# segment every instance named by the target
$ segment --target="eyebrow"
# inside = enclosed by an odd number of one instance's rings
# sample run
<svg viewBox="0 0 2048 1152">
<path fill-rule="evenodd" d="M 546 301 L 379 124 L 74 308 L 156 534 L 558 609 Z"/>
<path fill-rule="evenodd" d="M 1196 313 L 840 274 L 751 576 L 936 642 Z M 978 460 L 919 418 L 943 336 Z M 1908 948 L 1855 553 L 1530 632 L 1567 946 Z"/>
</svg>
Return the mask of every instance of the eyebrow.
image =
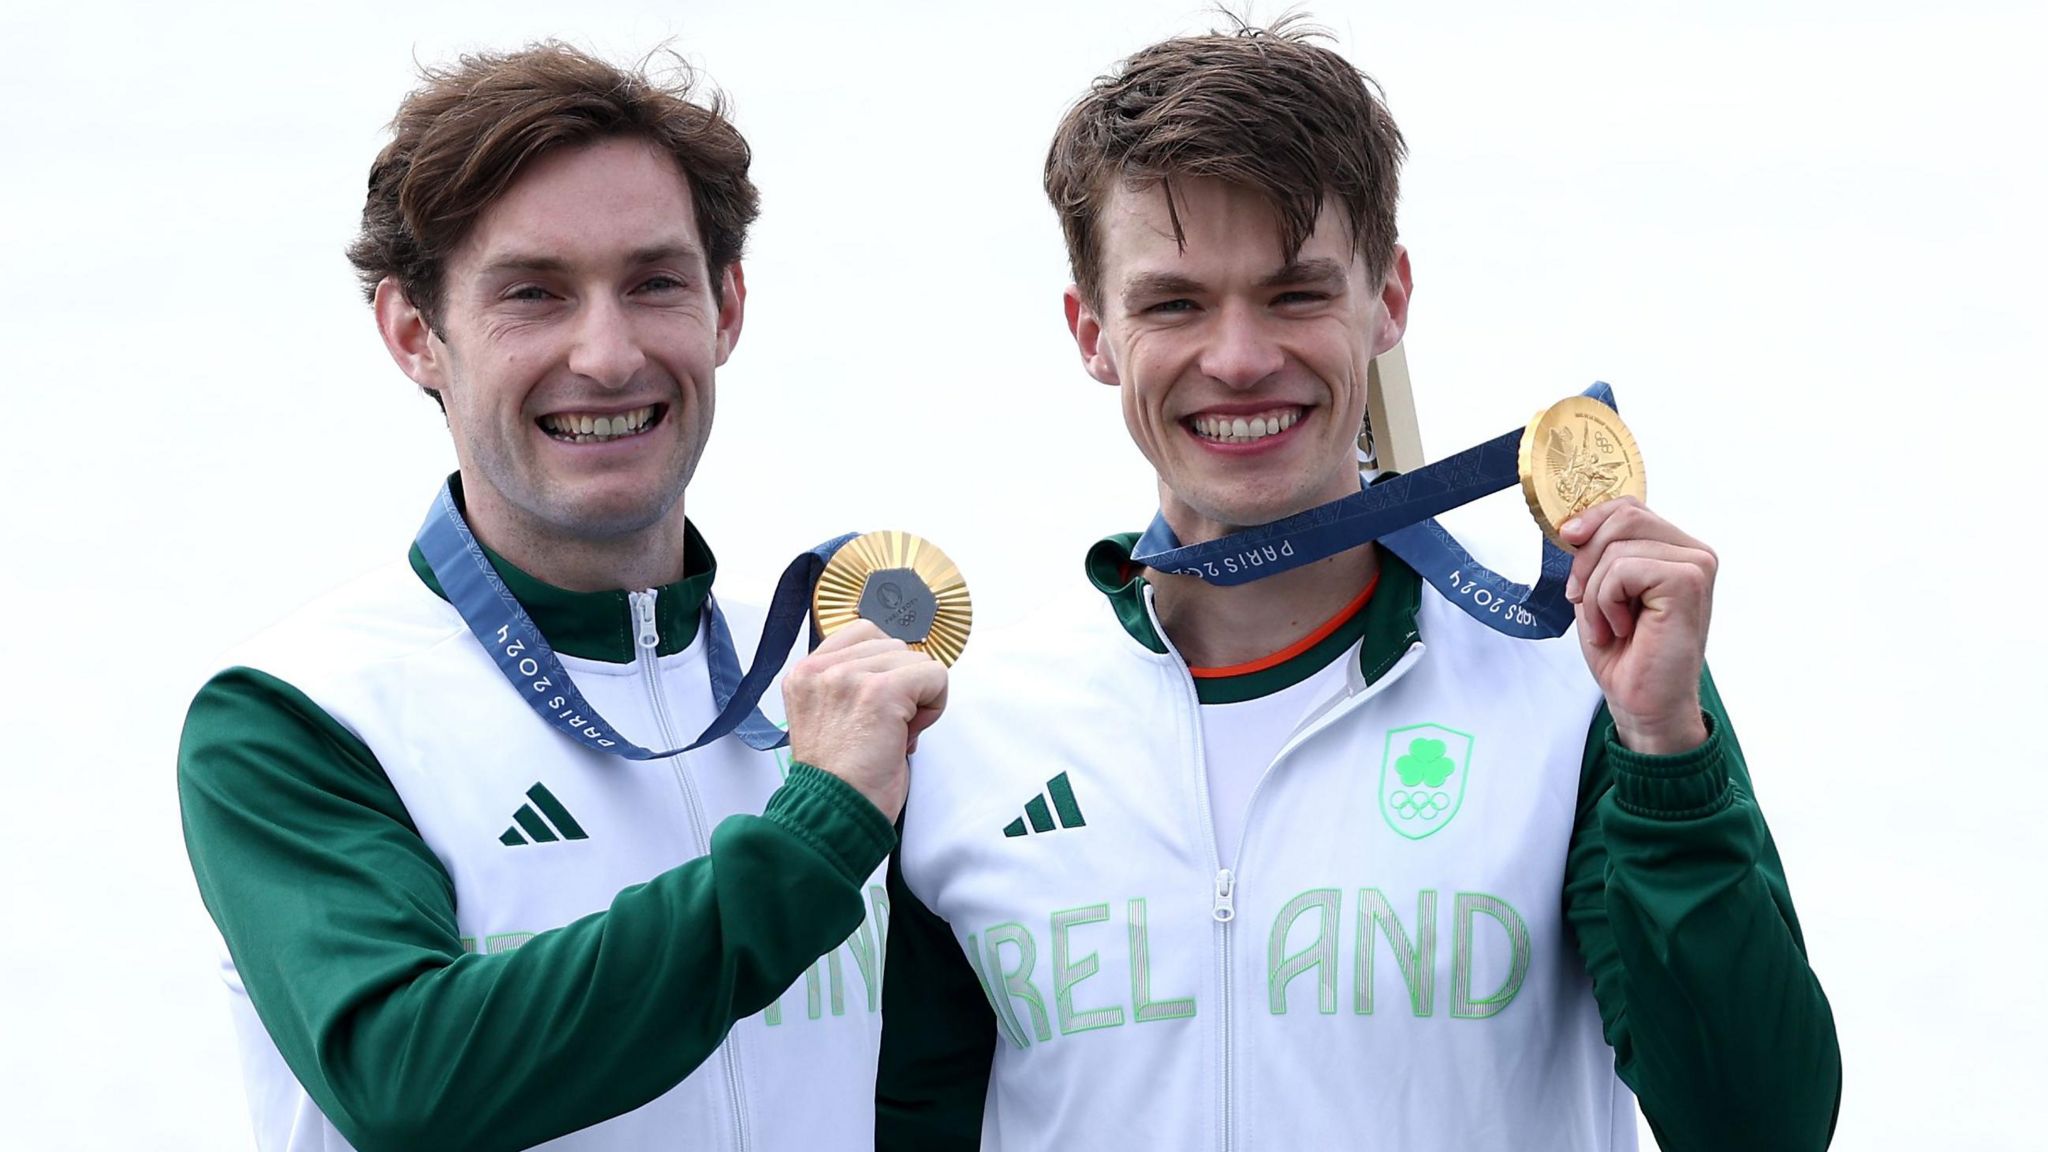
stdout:
<svg viewBox="0 0 2048 1152">
<path fill-rule="evenodd" d="M 1323 256 L 1306 260 L 1294 260 L 1261 280 L 1259 287 L 1269 288 L 1290 284 L 1326 283 L 1345 280 L 1349 270 L 1337 261 Z"/>
<path fill-rule="evenodd" d="M 571 270 L 568 262 L 553 256 L 513 252 L 492 259 L 479 270 L 482 275 L 510 273 L 543 273 L 558 274 Z M 696 246 L 680 242 L 663 242 L 636 249 L 627 256 L 628 265 L 636 267 L 651 264 L 674 261 L 705 266 L 705 258 Z"/>
<path fill-rule="evenodd" d="M 1127 307 L 1140 300 L 1161 297 L 1196 295 L 1202 291 L 1202 285 L 1191 278 L 1177 273 L 1167 272 L 1150 272 L 1137 275 L 1125 283 L 1122 294 L 1123 300 Z"/>
<path fill-rule="evenodd" d="M 1256 286 L 1266 289 L 1287 285 L 1341 283 L 1349 275 L 1346 266 L 1333 259 L 1318 257 L 1305 260 L 1293 260 L 1261 279 Z M 1127 306 L 1143 299 L 1197 295 L 1204 291 L 1202 283 L 1182 274 L 1171 272 L 1150 272 L 1135 276 L 1125 284 L 1122 297 Z"/>
</svg>

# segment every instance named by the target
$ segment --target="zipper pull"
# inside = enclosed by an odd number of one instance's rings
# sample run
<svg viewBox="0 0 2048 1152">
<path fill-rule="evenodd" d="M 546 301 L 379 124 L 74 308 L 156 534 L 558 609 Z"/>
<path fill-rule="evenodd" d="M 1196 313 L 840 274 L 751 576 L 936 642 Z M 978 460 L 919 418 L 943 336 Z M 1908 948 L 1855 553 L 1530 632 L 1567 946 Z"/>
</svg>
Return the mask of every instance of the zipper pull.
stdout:
<svg viewBox="0 0 2048 1152">
<path fill-rule="evenodd" d="M 1235 919 L 1235 912 L 1233 899 L 1234 877 L 1230 869 L 1221 869 L 1217 874 L 1215 884 L 1215 897 L 1213 909 L 1213 916 L 1216 921 L 1226 923 Z"/>
<path fill-rule="evenodd" d="M 655 649 L 659 642 L 655 613 L 655 605 L 658 589 L 628 594 L 637 619 L 638 629 L 637 643 L 642 649 Z"/>
</svg>

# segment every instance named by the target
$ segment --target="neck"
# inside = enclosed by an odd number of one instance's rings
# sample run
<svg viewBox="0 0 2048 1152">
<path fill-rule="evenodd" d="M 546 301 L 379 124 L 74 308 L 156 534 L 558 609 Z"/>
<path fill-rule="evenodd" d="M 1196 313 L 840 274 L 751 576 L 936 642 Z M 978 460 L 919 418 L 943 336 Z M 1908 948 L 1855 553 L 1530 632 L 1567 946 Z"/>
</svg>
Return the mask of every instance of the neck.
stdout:
<svg viewBox="0 0 2048 1152">
<path fill-rule="evenodd" d="M 1347 606 L 1376 574 L 1378 563 L 1375 547 L 1369 543 L 1280 574 L 1236 586 L 1217 586 L 1192 577 L 1147 571 L 1155 589 L 1154 606 L 1160 622 L 1174 646 L 1192 667 L 1222 667 L 1259 659 L 1294 644 Z"/>
<path fill-rule="evenodd" d="M 630 533 L 608 538 L 571 537 L 538 524 L 491 499 L 477 500 L 481 487 L 469 492 L 464 514 L 473 534 L 499 555 L 535 579 L 575 593 L 656 588 L 677 581 L 685 575 L 686 549 L 685 517 L 681 501 L 656 523 Z"/>
</svg>

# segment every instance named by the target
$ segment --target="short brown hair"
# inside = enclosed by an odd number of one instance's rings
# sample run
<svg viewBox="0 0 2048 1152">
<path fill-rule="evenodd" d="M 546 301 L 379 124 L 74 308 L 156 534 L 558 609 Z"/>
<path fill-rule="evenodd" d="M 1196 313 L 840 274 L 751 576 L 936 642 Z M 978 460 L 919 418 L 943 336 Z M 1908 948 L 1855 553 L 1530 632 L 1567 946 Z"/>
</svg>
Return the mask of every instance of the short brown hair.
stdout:
<svg viewBox="0 0 2048 1152">
<path fill-rule="evenodd" d="M 721 93 L 701 105 L 691 100 L 695 77 L 686 63 L 676 58 L 674 79 L 658 82 L 644 68 L 623 70 L 567 45 L 548 40 L 515 53 L 463 55 L 453 67 L 422 69 L 422 86 L 406 96 L 390 126 L 395 136 L 371 166 L 360 234 L 347 250 L 369 299 L 382 279 L 393 276 L 432 327 L 438 330 L 445 264 L 479 216 L 510 187 L 525 165 L 549 150 L 618 137 L 641 137 L 673 157 L 687 177 L 714 289 L 743 251 L 746 230 L 758 214 L 758 193 L 748 177 L 750 147 L 729 121 Z"/>
<path fill-rule="evenodd" d="M 1143 49 L 1097 80 L 1066 115 L 1055 134 L 1045 165 L 1045 190 L 1062 222 L 1074 281 L 1091 305 L 1100 305 L 1099 215 L 1117 181 L 1132 190 L 1158 185 L 1165 196 L 1177 243 L 1186 246 L 1171 186 L 1174 178 L 1218 178 L 1265 195 L 1278 213 L 1286 259 L 1294 256 L 1312 232 L 1326 196 L 1336 196 L 1355 244 L 1372 276 L 1384 276 L 1393 258 L 1399 168 L 1406 146 L 1374 82 L 1334 51 L 1309 42 L 1326 34 L 1289 15 L 1265 30 L 1239 22 L 1234 30 L 1170 39 Z"/>
</svg>

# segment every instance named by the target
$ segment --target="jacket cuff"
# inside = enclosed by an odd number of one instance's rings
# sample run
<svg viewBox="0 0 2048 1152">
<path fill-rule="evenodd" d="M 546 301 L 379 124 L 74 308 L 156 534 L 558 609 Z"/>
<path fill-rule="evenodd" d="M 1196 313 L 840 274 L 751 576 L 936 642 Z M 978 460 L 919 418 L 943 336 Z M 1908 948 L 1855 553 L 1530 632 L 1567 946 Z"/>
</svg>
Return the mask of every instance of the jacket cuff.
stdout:
<svg viewBox="0 0 2048 1152">
<path fill-rule="evenodd" d="M 1670 820 L 1696 819 L 1716 813 L 1732 802 L 1733 794 L 1722 745 L 1721 725 L 1712 710 L 1701 710 L 1708 733 L 1707 740 L 1691 751 L 1669 755 L 1646 755 L 1626 748 L 1610 728 L 1607 737 L 1607 754 L 1615 768 L 1614 799 L 1622 809 L 1634 815 Z"/>
<path fill-rule="evenodd" d="M 771 798 L 763 817 L 801 839 L 825 857 L 852 884 L 858 886 L 872 875 L 896 845 L 896 831 L 879 810 L 853 787 L 831 774 L 803 762 L 793 762 L 782 786 Z"/>
</svg>

